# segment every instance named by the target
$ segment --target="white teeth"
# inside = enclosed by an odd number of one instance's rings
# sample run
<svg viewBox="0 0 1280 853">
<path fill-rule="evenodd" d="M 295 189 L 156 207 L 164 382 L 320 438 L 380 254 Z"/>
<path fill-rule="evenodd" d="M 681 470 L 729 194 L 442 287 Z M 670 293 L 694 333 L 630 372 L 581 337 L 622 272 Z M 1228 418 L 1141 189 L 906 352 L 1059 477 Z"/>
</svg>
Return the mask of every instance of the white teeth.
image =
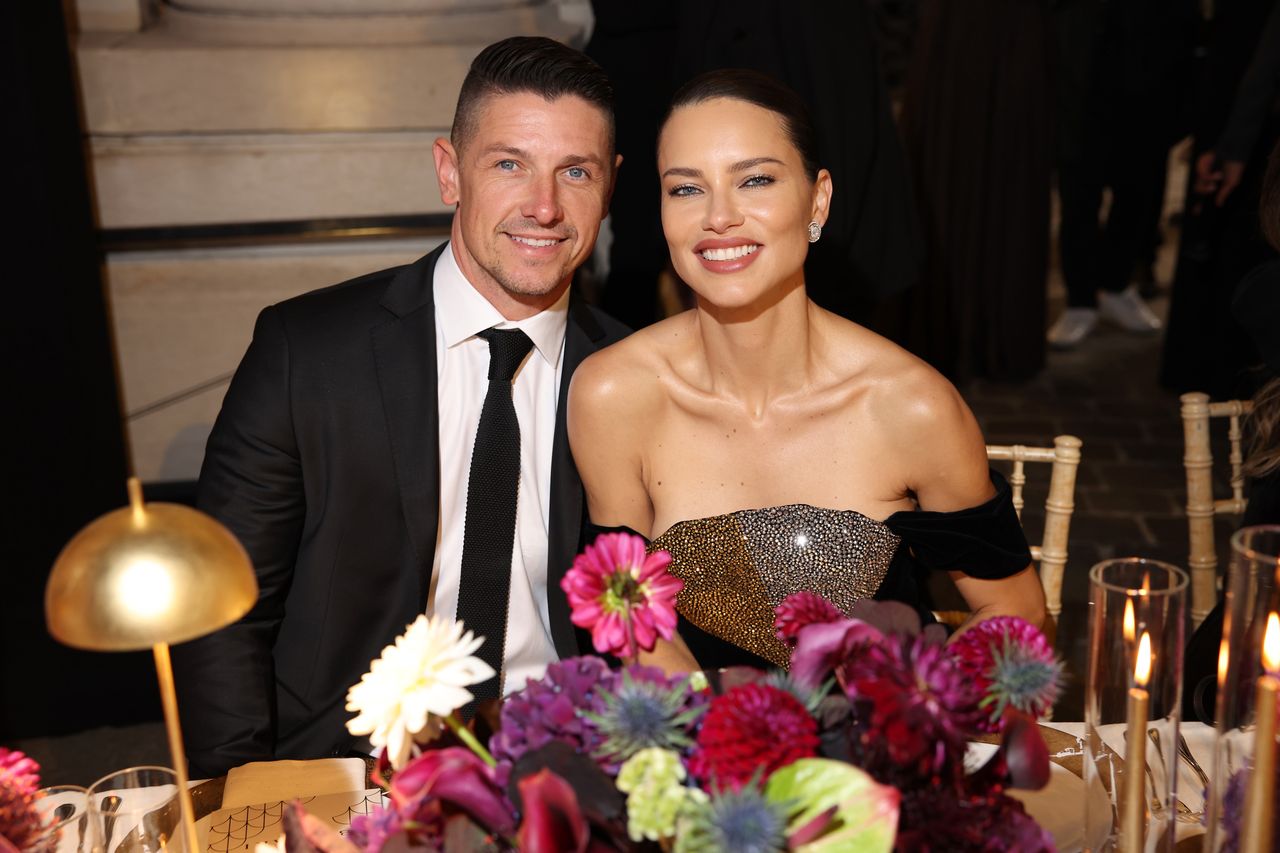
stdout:
<svg viewBox="0 0 1280 853">
<path fill-rule="evenodd" d="M 703 258 L 712 261 L 727 261 L 737 259 L 752 254 L 759 248 L 759 244 L 750 244 L 726 248 L 717 248 L 707 249 L 700 253 Z"/>
<path fill-rule="evenodd" d="M 514 235 L 510 235 L 513 240 L 519 243 L 533 247 L 545 247 L 553 245 L 560 241 L 556 239 L 538 239 L 522 237 Z"/>
</svg>

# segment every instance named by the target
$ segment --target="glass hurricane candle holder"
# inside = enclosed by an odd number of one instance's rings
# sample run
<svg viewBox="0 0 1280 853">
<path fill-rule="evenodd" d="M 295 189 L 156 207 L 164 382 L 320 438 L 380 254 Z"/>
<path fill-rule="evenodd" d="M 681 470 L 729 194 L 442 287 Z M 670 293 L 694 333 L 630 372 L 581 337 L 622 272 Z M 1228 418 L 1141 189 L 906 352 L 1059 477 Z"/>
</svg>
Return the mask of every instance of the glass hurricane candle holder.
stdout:
<svg viewBox="0 0 1280 853">
<path fill-rule="evenodd" d="M 1094 566 L 1090 573 L 1089 652 L 1085 703 L 1085 849 L 1092 851 L 1173 851 L 1175 842 L 1177 741 L 1180 712 L 1187 574 L 1171 564 L 1138 558 L 1106 560 Z"/>
<path fill-rule="evenodd" d="M 93 853 L 169 853 L 186 850 L 182 831 L 177 776 L 172 769 L 154 766 L 141 766 L 118 771 L 101 778 L 88 789 L 89 822 L 93 836 Z"/>
<path fill-rule="evenodd" d="M 1262 647 L 1268 614 L 1280 608 L 1280 526 L 1271 525 L 1242 528 L 1231 537 L 1231 552 L 1222 617 L 1222 635 L 1218 659 L 1217 687 L 1214 699 L 1215 743 L 1208 803 L 1208 834 L 1204 850 L 1234 849 L 1239 845 L 1248 777 L 1255 757 L 1257 719 L 1255 706 L 1256 686 L 1263 670 Z"/>
<path fill-rule="evenodd" d="M 88 833 L 87 792 L 85 788 L 73 785 L 59 785 L 42 788 L 36 792 L 34 804 L 46 827 L 36 848 L 47 853 L 89 853 L 92 838 Z"/>
</svg>

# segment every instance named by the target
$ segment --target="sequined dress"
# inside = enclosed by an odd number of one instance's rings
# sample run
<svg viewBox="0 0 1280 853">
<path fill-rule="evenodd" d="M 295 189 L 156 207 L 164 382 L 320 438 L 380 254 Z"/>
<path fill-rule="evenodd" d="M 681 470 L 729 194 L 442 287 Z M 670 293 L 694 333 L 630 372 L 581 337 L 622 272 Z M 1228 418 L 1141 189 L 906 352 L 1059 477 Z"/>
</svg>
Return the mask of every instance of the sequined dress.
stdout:
<svg viewBox="0 0 1280 853">
<path fill-rule="evenodd" d="M 816 592 L 846 612 L 858 600 L 874 598 L 899 600 L 921 608 L 922 573 L 932 570 L 960 570 L 971 576 L 990 579 L 1006 577 L 1026 568 L 1031 558 L 1005 479 L 992 471 L 996 496 L 980 506 L 949 513 L 917 511 L 897 512 L 881 523 L 856 511 L 827 509 L 801 504 L 736 511 L 720 516 L 678 522 L 651 542 L 650 550 L 667 550 L 674 557 L 669 571 L 686 583 L 676 603 L 681 618 L 680 633 L 701 665 L 708 669 L 741 664 L 788 666 L 790 653 L 774 634 L 774 608 L 790 594 L 804 590 Z"/>
</svg>

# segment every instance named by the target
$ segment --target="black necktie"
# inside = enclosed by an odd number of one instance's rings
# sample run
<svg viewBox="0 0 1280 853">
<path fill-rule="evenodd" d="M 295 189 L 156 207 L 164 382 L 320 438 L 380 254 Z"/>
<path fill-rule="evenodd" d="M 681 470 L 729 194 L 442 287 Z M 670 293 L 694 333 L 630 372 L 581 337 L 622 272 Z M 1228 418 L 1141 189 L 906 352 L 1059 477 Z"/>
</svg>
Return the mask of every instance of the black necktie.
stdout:
<svg viewBox="0 0 1280 853">
<path fill-rule="evenodd" d="M 489 343 L 488 389 L 483 404 L 470 466 L 466 503 L 457 618 L 485 641 L 476 654 L 501 674 L 504 653 L 513 545 L 515 534 L 520 458 L 520 431 L 512 396 L 512 378 L 533 344 L 524 331 L 490 329 L 478 334 Z M 500 675 L 470 688 L 477 700 L 499 697 Z"/>
</svg>

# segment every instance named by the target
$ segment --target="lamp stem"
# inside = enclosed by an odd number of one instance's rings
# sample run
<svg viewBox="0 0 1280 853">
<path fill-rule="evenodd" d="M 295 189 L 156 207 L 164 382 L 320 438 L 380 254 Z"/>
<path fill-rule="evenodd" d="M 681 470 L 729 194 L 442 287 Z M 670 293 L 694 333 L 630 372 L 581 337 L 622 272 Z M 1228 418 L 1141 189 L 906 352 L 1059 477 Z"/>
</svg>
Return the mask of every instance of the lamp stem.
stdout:
<svg viewBox="0 0 1280 853">
<path fill-rule="evenodd" d="M 173 674 L 168 643 L 161 642 L 154 645 L 153 649 L 159 683 L 168 742 L 179 789 L 181 815 L 188 853 L 200 853 L 195 827 L 194 810 L 189 787 L 185 753 L 181 732 Z"/>
<path fill-rule="evenodd" d="M 142 489 L 140 481 L 136 476 L 130 476 L 127 481 L 127 490 L 129 497 L 135 523 L 136 524 L 140 523 L 145 516 L 144 502 Z"/>
</svg>

